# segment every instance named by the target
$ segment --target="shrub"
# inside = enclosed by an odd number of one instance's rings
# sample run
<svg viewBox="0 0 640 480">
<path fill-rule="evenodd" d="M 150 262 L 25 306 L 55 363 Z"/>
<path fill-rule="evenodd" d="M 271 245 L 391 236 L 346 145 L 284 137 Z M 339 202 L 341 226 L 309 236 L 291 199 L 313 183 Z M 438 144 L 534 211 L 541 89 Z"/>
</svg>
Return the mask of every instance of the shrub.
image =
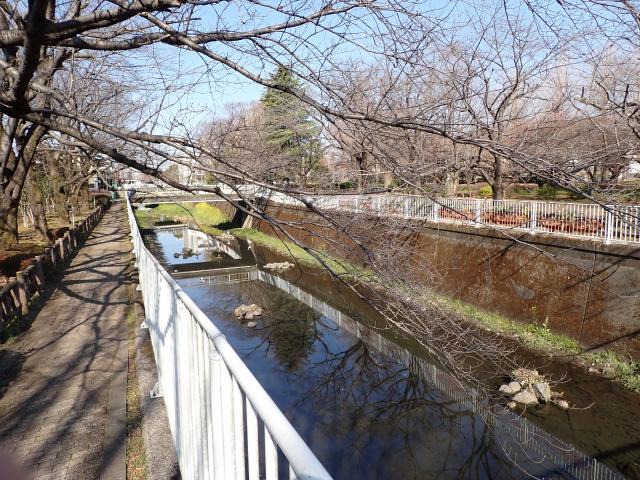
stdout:
<svg viewBox="0 0 640 480">
<path fill-rule="evenodd" d="M 199 223 L 210 225 L 216 225 L 224 222 L 228 220 L 227 216 L 217 207 L 207 203 L 201 202 L 203 203 L 197 203 L 192 210 L 194 219 Z"/>
<path fill-rule="evenodd" d="M 534 184 L 516 184 L 513 188 L 513 193 L 519 195 L 524 196 L 528 196 L 535 195 L 538 189 L 538 185 Z"/>
<path fill-rule="evenodd" d="M 558 192 L 557 188 L 549 184 L 545 184 L 537 190 L 537 197 L 541 199 L 551 200 L 555 199 Z"/>
<path fill-rule="evenodd" d="M 569 199 L 577 200 L 585 198 L 581 194 L 573 191 L 567 191 L 567 195 Z"/>
<path fill-rule="evenodd" d="M 339 189 L 352 189 L 355 187 L 355 183 L 351 180 L 347 180 L 347 181 L 342 182 L 338 185 Z"/>
<path fill-rule="evenodd" d="M 482 198 L 489 198 L 493 197 L 493 191 L 491 186 L 488 185 L 482 186 L 479 191 L 479 196 Z"/>
</svg>

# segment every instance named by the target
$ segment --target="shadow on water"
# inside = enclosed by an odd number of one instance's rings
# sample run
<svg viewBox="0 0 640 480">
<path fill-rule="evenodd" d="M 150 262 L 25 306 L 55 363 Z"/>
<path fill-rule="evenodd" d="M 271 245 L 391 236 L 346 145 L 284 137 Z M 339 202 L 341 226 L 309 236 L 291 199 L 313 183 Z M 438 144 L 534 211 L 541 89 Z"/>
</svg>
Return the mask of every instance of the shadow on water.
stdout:
<svg viewBox="0 0 640 480">
<path fill-rule="evenodd" d="M 183 228 L 170 231 L 166 229 L 155 231 L 156 255 L 162 256 L 183 288 L 223 332 L 251 370 L 335 478 L 361 479 L 427 478 L 525 478 L 531 475 L 540 478 L 616 478 L 616 474 L 567 442 L 634 478 L 638 475 L 633 464 L 640 451 L 637 421 L 626 420 L 627 431 L 599 431 L 607 422 L 594 422 L 593 412 L 537 411 L 532 422 L 497 407 L 471 390 L 466 389 L 421 353 L 384 326 L 373 310 L 329 279 L 323 272 L 296 268 L 278 276 L 264 271 L 258 266 L 276 259 L 271 252 L 249 247 L 243 242 L 208 240 Z M 253 326 L 234 317 L 235 307 L 255 302 L 266 310 Z M 194 247 L 198 252 L 198 260 L 172 255 L 179 250 Z M 563 442 L 543 429 L 549 423 L 554 434 L 560 433 Z"/>
</svg>

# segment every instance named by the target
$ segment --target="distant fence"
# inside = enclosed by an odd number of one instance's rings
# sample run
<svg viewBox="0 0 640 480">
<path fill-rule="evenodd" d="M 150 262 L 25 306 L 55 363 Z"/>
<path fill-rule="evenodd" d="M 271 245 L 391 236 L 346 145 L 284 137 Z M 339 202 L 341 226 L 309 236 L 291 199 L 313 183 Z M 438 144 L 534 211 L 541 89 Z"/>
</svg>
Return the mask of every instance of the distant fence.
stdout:
<svg viewBox="0 0 640 480">
<path fill-rule="evenodd" d="M 273 202 L 304 207 L 301 197 L 320 209 L 341 211 L 379 216 L 431 221 L 438 223 L 466 224 L 478 227 L 484 226 L 522 231 L 533 234 L 542 233 L 610 242 L 640 243 L 640 205 L 608 205 L 530 200 L 501 200 L 466 198 L 433 198 L 417 195 L 379 194 L 309 195 L 298 197 L 267 188 L 250 185 L 240 185 L 235 187 L 242 195 L 253 197 L 263 197 Z M 173 188 L 159 189 L 150 188 L 146 191 L 169 196 L 186 193 Z M 230 187 L 220 185 L 221 191 L 229 195 L 237 192 Z"/>
<path fill-rule="evenodd" d="M 127 206 L 145 311 L 145 324 L 149 329 L 158 375 L 158 390 L 163 397 L 183 479 L 238 479 L 242 478 L 276 480 L 286 475 L 289 479 L 326 480 L 332 478 L 218 329 L 166 271 L 144 245 L 128 197 Z M 288 471 L 279 473 L 279 460 L 287 461 Z"/>
<path fill-rule="evenodd" d="M 43 291 L 46 281 L 46 275 L 65 262 L 73 253 L 94 228 L 102 216 L 105 207 L 99 206 L 90 212 L 86 218 L 71 228 L 51 246 L 46 248 L 43 254 L 34 257 L 33 263 L 23 270 L 17 272 L 15 277 L 10 278 L 8 283 L 0 288 L 0 332 L 6 323 L 17 316 L 27 314 L 29 310 L 29 303 L 35 294 Z"/>
<path fill-rule="evenodd" d="M 420 196 L 387 194 L 383 195 L 321 195 L 304 197 L 319 209 L 335 210 L 379 216 L 412 219 L 423 219 L 438 223 L 452 223 L 472 225 L 477 227 L 486 226 L 523 231 L 533 234 L 543 233 L 612 242 L 640 243 L 640 205 L 607 205 L 542 201 L 474 199 L 462 198 L 431 198 Z M 264 196 L 274 202 L 301 206 L 303 203 L 291 196 L 275 192 L 265 192 L 256 191 L 255 195 Z"/>
</svg>

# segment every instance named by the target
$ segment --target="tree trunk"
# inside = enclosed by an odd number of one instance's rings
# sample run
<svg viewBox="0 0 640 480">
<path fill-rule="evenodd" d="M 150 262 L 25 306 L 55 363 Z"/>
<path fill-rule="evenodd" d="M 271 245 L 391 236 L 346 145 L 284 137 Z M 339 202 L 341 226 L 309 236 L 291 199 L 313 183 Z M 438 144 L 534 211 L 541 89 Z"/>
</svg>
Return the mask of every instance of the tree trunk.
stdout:
<svg viewBox="0 0 640 480">
<path fill-rule="evenodd" d="M 502 157 L 498 156 L 494 156 L 494 172 L 492 185 L 493 195 L 493 199 L 504 199 L 505 193 L 503 174 L 503 161 Z"/>
<path fill-rule="evenodd" d="M 2 149 L 9 148 L 9 152 L 2 152 L 7 160 L 0 170 L 0 248 L 6 249 L 18 243 L 18 211 L 21 195 L 37 146 L 47 130 L 39 126 L 27 130 L 22 138 L 16 139 L 12 136 L 10 140 L 6 140 L 7 134 L 3 131 L 3 144 Z M 14 139 L 20 148 L 20 158 L 16 157 L 12 147 Z"/>
<path fill-rule="evenodd" d="M 83 181 L 79 188 L 79 208 L 87 210 L 90 208 L 90 198 L 88 186 L 87 182 Z"/>
<path fill-rule="evenodd" d="M 36 235 L 39 240 L 45 242 L 49 241 L 47 233 L 48 229 L 45 212 L 45 207 L 40 189 L 33 177 L 33 170 L 31 170 L 27 176 L 26 184 L 28 191 L 31 211 L 34 218 L 34 226 Z"/>
<path fill-rule="evenodd" d="M 5 250 L 13 246 L 18 243 L 18 216 L 19 196 L 17 202 L 12 198 L 11 194 L 7 192 L 3 192 L 0 199 L 0 249 Z"/>
<path fill-rule="evenodd" d="M 392 187 L 394 181 L 394 177 L 393 173 L 389 172 L 385 172 L 383 176 L 384 180 L 384 186 L 385 188 L 389 188 Z"/>
<path fill-rule="evenodd" d="M 452 141 L 453 157 L 450 162 L 447 161 L 445 176 L 445 196 L 450 197 L 455 197 L 460 179 L 458 167 L 458 155 L 457 144 Z"/>
<path fill-rule="evenodd" d="M 455 171 L 447 171 L 445 174 L 445 197 L 455 197 L 457 191 L 459 180 L 459 172 Z"/>
<path fill-rule="evenodd" d="M 70 221 L 66 194 L 62 185 L 63 181 L 60 171 L 59 154 L 56 154 L 51 157 L 50 164 L 50 169 L 52 190 L 56 215 L 62 220 L 68 223 Z"/>
<path fill-rule="evenodd" d="M 364 190 L 365 186 L 365 176 L 366 170 L 367 156 L 368 156 L 366 151 L 362 151 L 354 154 L 354 159 L 356 163 L 357 169 L 357 190 L 360 192 Z"/>
</svg>

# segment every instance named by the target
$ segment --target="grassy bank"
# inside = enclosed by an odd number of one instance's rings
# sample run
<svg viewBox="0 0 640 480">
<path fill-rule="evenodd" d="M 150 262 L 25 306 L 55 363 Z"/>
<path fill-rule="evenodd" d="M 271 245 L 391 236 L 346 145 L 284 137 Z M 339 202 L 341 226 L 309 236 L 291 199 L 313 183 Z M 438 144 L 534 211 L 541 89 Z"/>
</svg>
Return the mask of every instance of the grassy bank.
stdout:
<svg viewBox="0 0 640 480">
<path fill-rule="evenodd" d="M 442 308 L 454 315 L 458 315 L 474 323 L 480 328 L 506 336 L 518 342 L 532 352 L 545 356 L 558 356 L 583 365 L 587 368 L 592 367 L 596 369 L 603 375 L 620 383 L 630 390 L 640 394 L 640 363 L 623 357 L 612 350 L 601 350 L 594 352 L 585 352 L 576 340 L 570 337 L 552 332 L 545 324 L 536 323 L 528 324 L 511 319 L 494 312 L 487 311 L 458 300 L 439 295 L 437 300 Z M 306 265 L 318 267 L 321 263 L 308 252 L 294 243 L 282 240 L 252 229 L 236 229 L 229 231 L 240 238 L 247 239 Z M 359 281 L 366 282 L 374 279 L 373 272 L 355 265 L 324 252 L 318 252 L 326 263 L 332 267 L 335 271 L 358 277 Z"/>
<path fill-rule="evenodd" d="M 484 310 L 459 300 L 441 297 L 440 304 L 446 310 L 470 320 L 482 328 L 512 338 L 533 352 L 547 356 L 560 356 L 583 365 L 587 368 L 591 367 L 597 369 L 599 373 L 622 384 L 630 390 L 640 394 L 640 363 L 623 357 L 619 354 L 611 350 L 600 350 L 592 352 L 584 352 L 582 348 L 574 338 L 552 332 L 545 324 L 535 323 L 527 324 L 503 316 L 497 313 Z"/>
<path fill-rule="evenodd" d="M 140 402 L 138 383 L 135 346 L 136 330 L 139 323 L 135 310 L 133 298 L 133 292 L 130 292 L 130 305 L 127 317 L 128 337 L 128 366 L 127 389 L 127 402 L 126 417 L 127 427 L 126 450 L 126 470 L 127 480 L 144 480 L 147 476 L 146 455 L 142 427 L 142 414 Z"/>
<path fill-rule="evenodd" d="M 141 209 L 135 209 L 135 215 L 138 223 L 141 228 L 152 228 L 156 223 L 164 221 L 171 220 L 187 223 L 196 224 L 201 230 L 211 234 L 220 234 L 221 230 L 216 226 L 229 221 L 228 217 L 218 208 L 207 203 L 202 202 L 200 203 L 177 203 L 159 204 L 153 208 Z"/>
<path fill-rule="evenodd" d="M 237 228 L 228 231 L 232 234 L 240 238 L 251 241 L 256 244 L 260 245 L 292 259 L 302 264 L 313 267 L 322 267 L 321 262 L 313 255 L 308 251 L 292 242 L 271 236 L 254 229 Z M 372 272 L 343 259 L 332 256 L 322 250 L 313 249 L 313 252 L 337 274 L 355 277 L 357 275 L 361 282 L 373 279 Z"/>
</svg>

